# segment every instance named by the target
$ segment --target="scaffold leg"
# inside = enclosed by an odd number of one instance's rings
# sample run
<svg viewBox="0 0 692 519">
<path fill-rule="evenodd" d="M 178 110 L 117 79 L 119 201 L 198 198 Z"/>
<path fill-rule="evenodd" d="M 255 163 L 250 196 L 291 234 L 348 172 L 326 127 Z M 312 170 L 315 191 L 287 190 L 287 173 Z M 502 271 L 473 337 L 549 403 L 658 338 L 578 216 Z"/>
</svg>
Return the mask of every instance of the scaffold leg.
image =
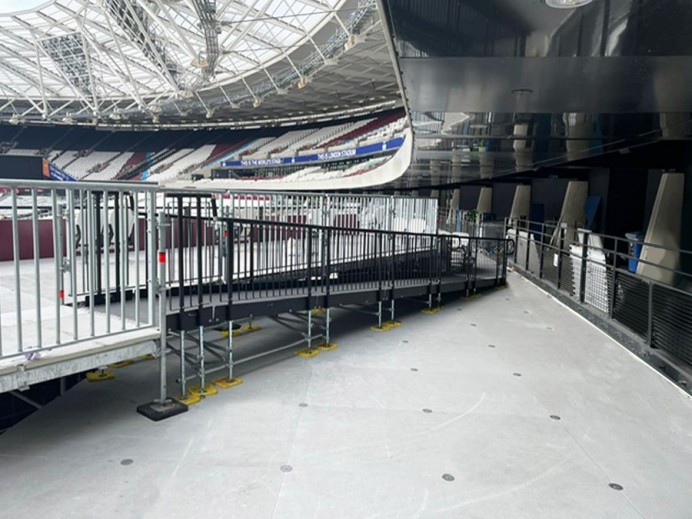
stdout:
<svg viewBox="0 0 692 519">
<path fill-rule="evenodd" d="M 389 308 L 390 316 L 390 320 L 383 323 L 383 327 L 391 329 L 401 326 L 401 322 L 396 320 L 395 319 L 395 301 L 393 298 L 390 302 L 390 310 Z"/>
<path fill-rule="evenodd" d="M 305 340 L 307 344 L 307 348 L 298 351 L 297 354 L 302 357 L 311 358 L 317 356 L 321 351 L 317 348 L 313 348 L 312 341 L 313 343 L 312 324 L 312 310 L 308 310 L 307 319 L 307 333 L 305 336 Z"/>
<path fill-rule="evenodd" d="M 390 331 L 400 325 L 401 323 L 394 321 L 383 322 L 383 304 L 380 300 L 378 303 L 378 309 L 377 313 L 378 321 L 378 325 L 374 326 L 371 326 L 371 330 L 379 332 L 386 332 Z"/>
<path fill-rule="evenodd" d="M 180 370 L 181 392 L 182 395 L 187 395 L 187 390 L 186 367 L 185 365 L 186 359 L 186 355 L 185 350 L 186 344 L 185 335 L 185 331 L 181 329 L 180 336 Z"/>
<path fill-rule="evenodd" d="M 325 340 L 316 346 L 320 351 L 330 351 L 335 349 L 339 346 L 335 343 L 331 343 L 330 328 L 330 323 L 331 319 L 330 308 L 323 309 L 325 316 Z"/>
<path fill-rule="evenodd" d="M 233 345 L 233 333 L 228 335 L 227 363 L 228 365 L 228 375 L 214 380 L 211 382 L 220 389 L 228 389 L 243 383 L 242 379 L 234 377 L 234 361 L 233 356 L 234 352 Z M 233 330 L 233 322 L 230 320 L 228 326 L 229 330 Z"/>
<path fill-rule="evenodd" d="M 199 348 L 198 353 L 199 357 L 198 362 L 198 373 L 200 380 L 200 387 L 205 389 L 206 381 L 205 363 L 204 340 L 204 330 L 203 326 L 199 326 Z"/>
</svg>

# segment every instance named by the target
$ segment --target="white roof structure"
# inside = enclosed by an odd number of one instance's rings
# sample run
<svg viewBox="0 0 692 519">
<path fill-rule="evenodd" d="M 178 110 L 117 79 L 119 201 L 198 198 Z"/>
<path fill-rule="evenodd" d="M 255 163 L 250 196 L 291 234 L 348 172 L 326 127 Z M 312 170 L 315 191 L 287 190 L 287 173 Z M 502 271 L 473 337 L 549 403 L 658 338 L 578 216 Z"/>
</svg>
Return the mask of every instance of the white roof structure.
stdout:
<svg viewBox="0 0 692 519">
<path fill-rule="evenodd" d="M 113 125 L 174 125 L 264 121 L 338 112 L 363 113 L 402 103 L 375 0 L 54 0 L 26 10 L 33 3 L 22 0 L 1 0 L 0 9 L 25 9 L 0 14 L 0 119 L 14 123 L 36 122 Z M 302 115 L 296 107 L 301 97 L 287 101 L 293 91 L 304 90 L 313 83 L 319 92 L 311 92 L 305 101 L 313 102 Z M 275 96 L 274 103 L 262 110 L 264 103 Z M 325 87 L 318 84 L 326 77 Z"/>
</svg>

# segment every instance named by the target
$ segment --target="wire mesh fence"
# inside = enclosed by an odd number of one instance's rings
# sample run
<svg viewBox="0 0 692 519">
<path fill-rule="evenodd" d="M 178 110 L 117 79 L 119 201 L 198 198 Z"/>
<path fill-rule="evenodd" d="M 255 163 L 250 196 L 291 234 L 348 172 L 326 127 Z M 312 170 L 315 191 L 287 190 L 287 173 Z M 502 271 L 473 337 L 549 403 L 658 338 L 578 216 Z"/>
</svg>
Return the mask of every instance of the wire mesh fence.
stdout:
<svg viewBox="0 0 692 519">
<path fill-rule="evenodd" d="M 637 254 L 635 244 L 624 238 L 598 234 L 561 223 L 542 223 L 512 220 L 505 222 L 507 235 L 517 245 L 510 257 L 514 267 L 537 277 L 591 310 L 614 320 L 638 336 L 651 347 L 665 350 L 686 363 L 692 364 L 692 274 L 681 267 L 692 264 L 692 253 L 644 242 L 638 244 L 642 252 Z M 665 258 L 665 261 L 655 262 L 650 258 Z"/>
</svg>

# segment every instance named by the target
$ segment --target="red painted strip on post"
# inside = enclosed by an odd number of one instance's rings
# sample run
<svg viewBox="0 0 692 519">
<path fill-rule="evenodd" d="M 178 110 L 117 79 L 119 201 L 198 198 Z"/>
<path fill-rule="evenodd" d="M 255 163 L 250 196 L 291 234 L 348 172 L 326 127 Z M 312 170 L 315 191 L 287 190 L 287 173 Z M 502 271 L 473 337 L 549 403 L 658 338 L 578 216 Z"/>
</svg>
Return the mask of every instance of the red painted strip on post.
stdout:
<svg viewBox="0 0 692 519">
<path fill-rule="evenodd" d="M 167 258 L 166 252 L 159 252 L 159 263 L 161 264 L 165 264 L 166 262 L 166 256 Z"/>
</svg>

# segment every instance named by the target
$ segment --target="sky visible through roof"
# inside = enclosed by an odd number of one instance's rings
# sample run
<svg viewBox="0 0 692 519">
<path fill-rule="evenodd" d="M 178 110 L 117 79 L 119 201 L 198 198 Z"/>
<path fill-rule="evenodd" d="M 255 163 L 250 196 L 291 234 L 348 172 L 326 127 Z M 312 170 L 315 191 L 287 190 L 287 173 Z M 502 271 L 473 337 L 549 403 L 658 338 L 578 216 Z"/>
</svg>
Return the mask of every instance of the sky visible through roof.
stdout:
<svg viewBox="0 0 692 519">
<path fill-rule="evenodd" d="M 22 11 L 35 8 L 42 5 L 47 3 L 47 0 L 0 0 L 0 13 L 5 14 L 13 13 L 18 11 Z"/>
</svg>

